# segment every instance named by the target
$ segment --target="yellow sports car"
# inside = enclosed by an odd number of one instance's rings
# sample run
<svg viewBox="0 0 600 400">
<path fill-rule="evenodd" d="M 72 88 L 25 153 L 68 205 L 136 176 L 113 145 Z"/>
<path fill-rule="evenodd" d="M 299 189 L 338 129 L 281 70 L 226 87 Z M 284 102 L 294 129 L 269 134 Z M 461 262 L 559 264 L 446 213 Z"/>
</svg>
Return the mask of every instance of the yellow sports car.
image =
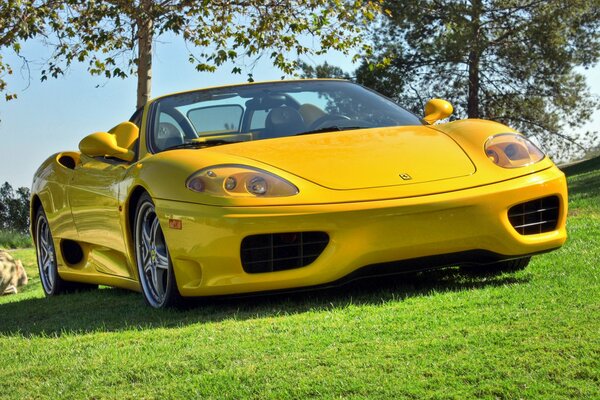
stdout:
<svg viewBox="0 0 600 400">
<path fill-rule="evenodd" d="M 157 98 L 110 131 L 91 134 L 79 143 L 80 152 L 67 151 L 52 155 L 34 175 L 31 203 L 31 225 L 44 292 L 50 296 L 84 285 L 109 285 L 141 291 L 150 307 L 172 306 L 184 297 L 232 294 L 327 286 L 364 274 L 389 273 L 467 264 L 483 270 L 514 270 L 526 267 L 531 255 L 559 248 L 566 240 L 567 191 L 565 177 L 537 147 L 517 131 L 495 122 L 471 119 L 434 124 L 452 114 L 452 105 L 438 98 L 427 103 L 424 118 L 417 117 L 386 98 L 362 86 L 339 80 L 302 80 L 238 85 L 191 91 Z"/>
</svg>

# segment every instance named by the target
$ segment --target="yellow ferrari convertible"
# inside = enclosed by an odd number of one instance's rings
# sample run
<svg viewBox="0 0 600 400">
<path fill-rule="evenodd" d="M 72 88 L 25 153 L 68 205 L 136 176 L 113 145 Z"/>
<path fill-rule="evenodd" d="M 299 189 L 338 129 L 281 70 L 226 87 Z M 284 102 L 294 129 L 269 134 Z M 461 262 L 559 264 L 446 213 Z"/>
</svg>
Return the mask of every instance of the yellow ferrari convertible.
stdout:
<svg viewBox="0 0 600 400">
<path fill-rule="evenodd" d="M 87 285 L 109 285 L 140 291 L 150 307 L 167 307 L 188 296 L 206 296 L 331 286 L 365 274 L 382 274 L 464 265 L 484 271 L 524 269 L 532 255 L 558 248 L 566 241 L 567 190 L 564 174 L 525 136 L 500 123 L 471 119 L 435 124 L 452 114 L 452 105 L 438 98 L 427 102 L 423 118 L 413 115 L 390 100 L 362 86 L 339 80 L 301 80 L 237 85 L 184 92 L 153 99 L 126 121 L 105 132 L 92 133 L 79 143 L 79 152 L 67 151 L 50 156 L 34 174 L 31 203 L 31 225 L 44 292 L 49 296 Z"/>
</svg>

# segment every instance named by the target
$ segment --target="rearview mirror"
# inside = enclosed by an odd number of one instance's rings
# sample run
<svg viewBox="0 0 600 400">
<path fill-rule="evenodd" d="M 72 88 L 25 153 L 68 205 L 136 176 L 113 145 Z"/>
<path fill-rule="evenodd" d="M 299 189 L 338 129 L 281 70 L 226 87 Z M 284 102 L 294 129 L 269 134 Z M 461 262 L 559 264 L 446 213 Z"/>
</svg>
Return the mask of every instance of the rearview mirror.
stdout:
<svg viewBox="0 0 600 400">
<path fill-rule="evenodd" d="M 137 139 L 139 135 L 139 130 L 137 126 L 130 122 L 124 122 L 115 127 L 108 132 L 99 132 L 86 136 L 79 144 L 79 148 L 82 153 L 91 157 L 112 157 L 129 162 L 133 161 L 135 157 L 135 152 L 129 149 Z"/>
<path fill-rule="evenodd" d="M 448 117 L 453 113 L 453 106 L 448 101 L 440 99 L 432 99 L 427 102 L 425 106 L 425 115 L 424 120 L 431 124 Z"/>
</svg>

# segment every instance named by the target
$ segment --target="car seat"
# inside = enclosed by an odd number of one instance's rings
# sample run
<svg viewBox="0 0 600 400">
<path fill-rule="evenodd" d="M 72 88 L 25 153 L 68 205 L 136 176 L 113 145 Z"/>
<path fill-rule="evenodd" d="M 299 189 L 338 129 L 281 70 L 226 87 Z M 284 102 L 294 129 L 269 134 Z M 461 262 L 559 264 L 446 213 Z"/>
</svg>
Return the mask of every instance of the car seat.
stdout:
<svg viewBox="0 0 600 400">
<path fill-rule="evenodd" d="M 156 136 L 156 146 L 161 150 L 184 143 L 184 140 L 181 132 L 176 126 L 171 123 L 167 122 L 161 122 L 158 127 L 158 130 Z"/>
<path fill-rule="evenodd" d="M 270 138 L 290 136 L 306 131 L 306 125 L 300 113 L 294 108 L 286 106 L 283 106 L 272 109 L 267 116 L 265 122 L 265 131 L 263 135 L 264 138 Z"/>
</svg>

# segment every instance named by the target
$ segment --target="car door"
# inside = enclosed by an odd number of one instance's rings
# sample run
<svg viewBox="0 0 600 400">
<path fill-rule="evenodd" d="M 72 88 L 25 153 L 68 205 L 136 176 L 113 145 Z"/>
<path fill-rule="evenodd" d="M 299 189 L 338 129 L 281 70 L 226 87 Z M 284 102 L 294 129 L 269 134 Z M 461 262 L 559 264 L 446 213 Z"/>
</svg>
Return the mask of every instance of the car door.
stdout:
<svg viewBox="0 0 600 400">
<path fill-rule="evenodd" d="M 73 220 L 78 233 L 79 241 L 90 250 L 90 259 L 96 264 L 96 268 L 101 272 L 119 276 L 132 277 L 132 271 L 126 260 L 126 242 L 122 232 L 126 232 L 123 226 L 122 206 L 119 200 L 119 185 L 123 180 L 130 164 L 122 161 L 98 157 L 89 157 L 82 155 L 80 165 L 75 169 L 68 192 Z"/>
</svg>

